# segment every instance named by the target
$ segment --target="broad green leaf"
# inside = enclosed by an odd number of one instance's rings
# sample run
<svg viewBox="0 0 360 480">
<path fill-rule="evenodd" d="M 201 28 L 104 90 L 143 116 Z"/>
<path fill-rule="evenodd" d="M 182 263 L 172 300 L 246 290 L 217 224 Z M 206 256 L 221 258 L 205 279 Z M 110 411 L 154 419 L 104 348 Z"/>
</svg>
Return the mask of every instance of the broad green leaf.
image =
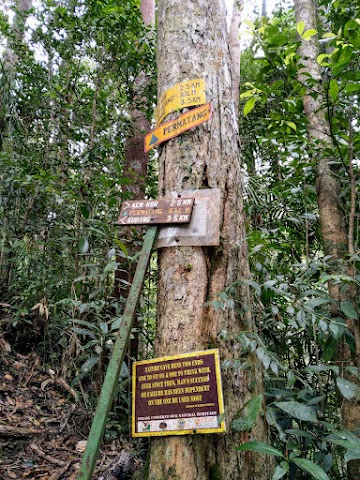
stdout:
<svg viewBox="0 0 360 480">
<path fill-rule="evenodd" d="M 312 407 L 308 406 L 296 401 L 290 401 L 286 402 L 275 402 L 275 405 L 282 410 L 287 413 L 291 416 L 297 419 L 305 421 L 317 422 L 317 417 L 315 409 Z"/>
<path fill-rule="evenodd" d="M 360 387 L 356 385 L 356 384 L 345 379 L 341 377 L 337 377 L 336 380 L 336 384 L 340 392 L 345 398 L 349 400 L 354 398 L 359 399 L 360 399 Z"/>
<path fill-rule="evenodd" d="M 97 356 L 92 356 L 84 362 L 84 363 L 81 367 L 81 371 L 86 373 L 90 372 L 93 367 L 98 363 L 99 357 Z"/>
<path fill-rule="evenodd" d="M 296 124 L 293 122 L 290 121 L 286 122 L 289 127 L 292 128 L 295 132 L 297 129 Z"/>
<path fill-rule="evenodd" d="M 325 66 L 330 65 L 326 62 L 323 61 L 327 58 L 329 58 L 330 60 L 331 56 L 330 54 L 319 54 L 317 58 L 317 63 L 322 66 Z"/>
<path fill-rule="evenodd" d="M 323 298 L 320 297 L 316 298 L 312 298 L 305 302 L 305 306 L 310 309 L 313 309 L 321 305 L 325 304 L 329 302 L 329 299 L 327 298 Z"/>
<path fill-rule="evenodd" d="M 111 272 L 115 270 L 117 266 L 117 262 L 113 261 L 110 262 L 106 265 L 104 269 L 104 273 L 108 273 Z"/>
<path fill-rule="evenodd" d="M 343 430 L 345 431 L 340 431 L 325 437 L 325 440 L 348 449 L 356 452 L 360 455 L 360 438 L 348 430 Z"/>
<path fill-rule="evenodd" d="M 337 82 L 335 79 L 331 79 L 329 83 L 329 93 L 333 101 L 337 101 L 336 100 L 338 97 L 339 91 L 339 87 Z"/>
<path fill-rule="evenodd" d="M 345 91 L 348 93 L 352 93 L 360 90 L 360 82 L 358 83 L 347 84 L 345 87 Z"/>
<path fill-rule="evenodd" d="M 283 461 L 282 461 L 280 465 L 277 465 L 275 471 L 273 475 L 272 480 L 279 480 L 285 476 L 289 469 L 289 465 L 287 462 Z"/>
<path fill-rule="evenodd" d="M 353 449 L 348 449 L 345 454 L 344 456 L 344 460 L 346 464 L 347 463 L 352 460 L 355 460 L 360 459 L 360 451 L 352 450 Z"/>
<path fill-rule="evenodd" d="M 256 98 L 255 97 L 251 97 L 245 104 L 244 109 L 244 116 L 247 116 L 251 111 L 254 107 L 256 102 Z"/>
<path fill-rule="evenodd" d="M 277 456 L 284 458 L 283 454 L 280 451 L 269 445 L 259 441 L 252 441 L 245 443 L 240 446 L 236 448 L 236 450 L 245 451 L 253 451 L 266 454 Z"/>
<path fill-rule="evenodd" d="M 301 22 L 298 22 L 296 26 L 298 34 L 300 35 L 298 36 L 302 36 L 303 33 L 305 28 L 305 24 L 302 20 Z"/>
<path fill-rule="evenodd" d="M 303 470 L 308 473 L 314 478 L 317 480 L 330 480 L 328 476 L 324 470 L 319 466 L 313 462 L 307 459 L 294 457 L 296 458 L 292 458 L 292 461 Z"/>
<path fill-rule="evenodd" d="M 356 320 L 358 319 L 358 315 L 355 308 L 351 302 L 349 301 L 341 301 L 340 303 L 340 307 L 343 313 L 349 318 L 355 319 Z"/>
<path fill-rule="evenodd" d="M 317 30 L 311 29 L 309 29 L 301 35 L 304 40 L 308 41 L 314 36 L 318 33 Z"/>
<path fill-rule="evenodd" d="M 80 254 L 85 254 L 88 252 L 89 248 L 89 243 L 87 239 L 88 238 L 82 237 L 79 239 L 78 246 L 78 250 Z"/>
</svg>

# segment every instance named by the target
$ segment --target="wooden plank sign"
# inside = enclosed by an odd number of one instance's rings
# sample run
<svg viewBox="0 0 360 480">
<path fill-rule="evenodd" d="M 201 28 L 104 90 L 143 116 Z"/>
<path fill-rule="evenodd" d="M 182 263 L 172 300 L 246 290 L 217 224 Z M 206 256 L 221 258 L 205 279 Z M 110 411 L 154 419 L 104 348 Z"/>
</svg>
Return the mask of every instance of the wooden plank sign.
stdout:
<svg viewBox="0 0 360 480">
<path fill-rule="evenodd" d="M 164 92 L 161 97 L 155 113 L 156 119 L 156 125 L 159 125 L 164 118 L 166 116 L 170 113 L 185 107 L 201 105 L 206 103 L 205 87 L 205 83 L 204 79 L 193 79 L 179 83 Z"/>
<path fill-rule="evenodd" d="M 179 135 L 184 132 L 204 123 L 211 118 L 212 109 L 210 102 L 197 108 L 191 110 L 181 115 L 177 118 L 159 126 L 145 136 L 144 147 L 145 152 L 147 152 L 161 143 Z"/>
<path fill-rule="evenodd" d="M 132 436 L 137 437 L 212 433 L 225 432 L 225 424 L 222 418 L 224 411 L 221 381 L 219 353 L 217 349 L 210 350 L 135 362 L 133 366 L 133 385 Z"/>
<path fill-rule="evenodd" d="M 194 202 L 194 198 L 177 198 L 151 200 L 145 199 L 141 200 L 125 201 L 123 202 L 118 223 L 120 225 L 162 224 L 182 224 L 190 222 Z"/>
</svg>

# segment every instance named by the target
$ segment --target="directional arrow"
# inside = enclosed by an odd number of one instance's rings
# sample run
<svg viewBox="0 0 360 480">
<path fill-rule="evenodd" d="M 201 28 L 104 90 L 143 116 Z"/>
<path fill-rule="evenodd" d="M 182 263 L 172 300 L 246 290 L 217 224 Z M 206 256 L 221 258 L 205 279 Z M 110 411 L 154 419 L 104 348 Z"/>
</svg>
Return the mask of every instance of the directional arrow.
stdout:
<svg viewBox="0 0 360 480">
<path fill-rule="evenodd" d="M 120 223 L 122 224 L 126 224 L 127 222 L 128 217 L 127 216 L 124 218 L 120 218 L 118 222 L 120 225 Z"/>
<path fill-rule="evenodd" d="M 153 134 L 151 139 L 149 145 L 152 145 L 156 143 L 156 141 L 157 143 L 159 139 Z"/>
</svg>

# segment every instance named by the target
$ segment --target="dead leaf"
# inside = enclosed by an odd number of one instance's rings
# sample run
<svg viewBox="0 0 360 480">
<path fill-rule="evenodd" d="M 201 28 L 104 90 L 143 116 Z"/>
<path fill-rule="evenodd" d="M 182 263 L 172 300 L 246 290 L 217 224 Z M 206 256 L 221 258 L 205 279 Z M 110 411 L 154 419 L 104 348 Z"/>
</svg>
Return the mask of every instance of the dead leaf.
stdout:
<svg viewBox="0 0 360 480">
<path fill-rule="evenodd" d="M 75 447 L 76 451 L 79 453 L 83 453 L 85 451 L 87 442 L 86 440 L 81 440 L 79 441 L 78 441 Z"/>
</svg>

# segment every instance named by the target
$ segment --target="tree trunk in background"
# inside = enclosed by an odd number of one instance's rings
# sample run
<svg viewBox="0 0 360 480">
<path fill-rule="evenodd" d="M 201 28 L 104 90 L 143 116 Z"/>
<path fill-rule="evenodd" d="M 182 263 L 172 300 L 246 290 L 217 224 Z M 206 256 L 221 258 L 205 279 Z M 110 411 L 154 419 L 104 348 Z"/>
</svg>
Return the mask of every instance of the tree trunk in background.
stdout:
<svg viewBox="0 0 360 480">
<path fill-rule="evenodd" d="M 227 434 L 176 436 L 152 439 L 148 479 L 155 480 L 207 480 L 216 478 L 230 480 L 270 479 L 271 462 L 257 454 L 236 452 L 236 446 L 251 439 L 266 441 L 265 419 L 259 418 L 252 431 L 239 433 L 232 430 L 231 421 L 244 404 L 254 395 L 262 392 L 261 376 L 253 358 L 253 370 L 241 371 L 234 362 L 240 356 L 237 336 L 241 330 L 253 330 L 252 301 L 248 287 L 236 287 L 235 308 L 216 309 L 206 303 L 217 298 L 218 294 L 239 280 L 250 278 L 243 215 L 237 120 L 231 82 L 231 62 L 227 35 L 225 6 L 222 0 L 158 0 L 158 98 L 169 88 L 181 81 L 205 77 L 207 101 L 212 101 L 213 115 L 210 121 L 166 143 L 160 150 L 159 181 L 160 195 L 188 189 L 217 188 L 221 189 L 221 245 L 217 247 L 174 247 L 162 249 L 159 253 L 159 271 L 156 356 L 198 351 L 213 347 L 219 347 L 221 359 L 228 360 L 228 367 L 222 371 Z M 219 332 L 226 332 L 226 340 L 219 336 Z"/>
<path fill-rule="evenodd" d="M 349 242 L 340 195 L 340 185 L 331 167 L 333 159 L 324 154 L 324 148 L 328 152 L 331 147 L 335 150 L 331 136 L 330 126 L 324 111 L 325 98 L 321 89 L 321 68 L 317 62 L 319 51 L 317 35 L 306 41 L 301 38 L 300 52 L 303 68 L 299 73 L 299 81 L 306 85 L 310 81 L 306 73 L 310 73 L 311 85 L 303 99 L 304 109 L 308 122 L 308 132 L 317 161 L 316 172 L 316 186 L 324 253 L 330 256 L 331 273 L 354 275 L 353 268 L 346 263 L 346 256 L 349 252 L 348 248 Z M 316 6 L 313 0 L 295 0 L 296 21 L 305 23 L 305 30 L 312 29 L 317 30 Z M 344 315 L 340 308 L 340 301 L 345 300 L 355 301 L 356 292 L 353 287 L 346 290 L 339 282 L 329 282 L 328 286 L 330 296 L 333 302 L 333 315 L 339 317 Z M 342 409 L 343 421 L 347 429 L 354 430 L 360 428 L 360 410 L 357 402 L 344 399 Z M 355 337 L 356 358 L 360 352 L 360 333 L 358 323 L 350 318 L 346 319 L 348 327 Z M 360 478 L 360 460 L 348 462 L 348 474 L 350 480 Z M 343 344 L 338 355 L 345 366 L 352 363 L 351 355 L 347 346 Z"/>
<path fill-rule="evenodd" d="M 243 1 L 235 0 L 233 6 L 230 28 L 229 33 L 229 41 L 231 60 L 232 85 L 233 97 L 235 103 L 235 107 L 237 116 L 239 115 L 240 83 L 240 65 L 241 49 L 239 35 L 239 29 L 241 22 L 241 11 L 243 7 Z"/>
<path fill-rule="evenodd" d="M 150 124 L 143 110 L 136 107 L 131 112 L 131 116 L 133 128 L 133 136 L 127 139 L 125 145 L 125 151 L 123 171 L 123 177 L 129 180 L 128 185 L 124 187 L 124 192 L 127 197 L 133 199 L 140 199 L 145 197 L 147 171 L 148 163 L 148 153 L 144 153 L 144 134 L 151 130 Z M 117 298 L 126 297 L 135 272 L 136 265 L 130 263 L 122 257 L 118 257 L 119 266 L 116 272 L 115 279 L 115 295 Z M 141 248 L 140 241 L 143 229 L 140 227 L 122 227 L 119 235 L 126 240 L 126 245 L 129 256 L 134 256 Z M 149 26 L 155 24 L 155 0 L 142 0 L 140 8 L 144 25 Z M 134 81 L 140 91 L 134 100 L 135 104 L 140 103 L 146 104 L 146 99 L 143 98 L 143 91 L 147 80 L 145 75 L 141 75 Z M 138 333 L 135 332 L 130 342 L 130 357 L 137 358 L 139 341 Z M 139 327 L 137 315 L 135 316 L 134 323 L 135 330 Z"/>
<path fill-rule="evenodd" d="M 14 19 L 14 29 L 15 37 L 17 42 L 22 42 L 24 35 L 26 17 L 26 13 L 32 6 L 32 0 L 18 0 L 17 5 L 18 11 Z M 0 152 L 2 149 L 3 142 L 7 131 L 6 113 L 8 108 L 7 102 L 8 96 L 8 92 L 10 91 L 12 82 L 11 78 L 8 78 L 7 83 L 7 89 L 4 88 L 4 81 L 2 81 L 2 90 L 0 98 Z M 2 78 L 11 75 L 11 71 L 17 60 L 17 56 L 12 46 L 7 45 L 3 57 L 3 67 Z"/>
</svg>

